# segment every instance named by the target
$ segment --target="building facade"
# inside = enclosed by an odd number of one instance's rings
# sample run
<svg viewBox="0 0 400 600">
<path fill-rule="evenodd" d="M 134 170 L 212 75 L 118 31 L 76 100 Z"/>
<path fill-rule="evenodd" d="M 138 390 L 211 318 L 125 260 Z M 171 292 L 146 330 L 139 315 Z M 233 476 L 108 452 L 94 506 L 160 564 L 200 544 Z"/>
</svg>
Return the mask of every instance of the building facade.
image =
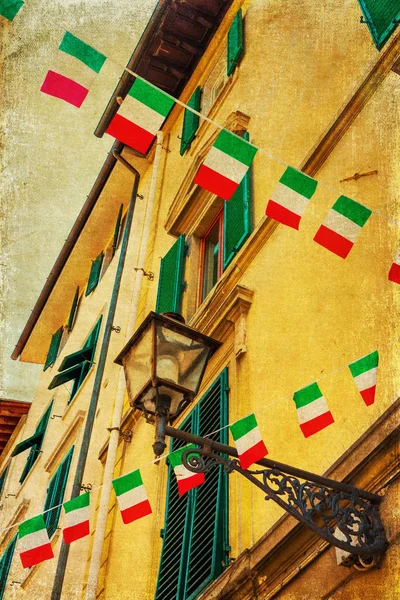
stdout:
<svg viewBox="0 0 400 600">
<path fill-rule="evenodd" d="M 3 482 L 0 548 L 0 598 L 51 598 L 61 544 L 62 502 L 69 499 L 79 466 L 82 445 L 89 445 L 81 489 L 91 489 L 91 535 L 71 545 L 60 597 L 68 599 L 89 597 L 94 560 L 100 561 L 94 597 L 113 600 L 260 599 L 395 598 L 399 591 L 398 450 L 399 398 L 398 288 L 386 277 L 398 245 L 399 209 L 396 205 L 400 36 L 395 26 L 400 14 L 396 3 L 350 0 L 344 5 L 329 1 L 320 6 L 309 0 L 300 3 L 208 0 L 159 3 L 127 67 L 209 118 L 203 120 L 176 103 L 146 158 L 116 140 L 47 281 L 12 357 L 45 365 L 28 418 L 1 454 L 0 474 L 12 464 Z M 199 394 L 173 426 L 232 445 L 228 425 L 253 411 L 272 459 L 344 481 L 382 496 L 381 514 L 389 544 L 379 568 L 338 566 L 335 548 L 298 523 L 242 477 L 216 469 L 206 475 L 206 483 L 179 498 L 173 470 L 164 460 L 153 464 L 154 429 L 129 402 L 116 356 L 149 312 L 180 312 L 188 325 L 222 342 L 207 366 Z M 193 179 L 220 131 L 214 122 L 262 148 L 231 201 L 227 202 L 194 184 Z M 123 407 L 113 478 L 140 468 L 153 511 L 150 516 L 124 526 L 113 493 L 107 510 L 104 540 L 95 537 L 115 421 L 114 406 L 122 393 Z M 354 248 L 345 261 L 314 242 L 314 235 L 340 193 L 374 211 Z M 318 180 L 318 187 L 297 231 L 264 216 L 267 202 L 287 164 Z M 17 556 L 15 523 L 43 512 L 56 558 L 24 571 Z M 299 427 L 293 393 L 317 380 L 334 416 L 334 423 L 306 440 Z M 347 365 L 377 349 L 380 357 L 375 403 L 366 407 L 353 381 Z M 134 79 L 126 70 L 95 132 L 102 135 Z M 128 206 L 138 191 L 130 232 Z M 179 440 L 170 440 L 167 452 L 179 448 Z M 88 437 L 88 418 L 94 421 Z"/>
</svg>

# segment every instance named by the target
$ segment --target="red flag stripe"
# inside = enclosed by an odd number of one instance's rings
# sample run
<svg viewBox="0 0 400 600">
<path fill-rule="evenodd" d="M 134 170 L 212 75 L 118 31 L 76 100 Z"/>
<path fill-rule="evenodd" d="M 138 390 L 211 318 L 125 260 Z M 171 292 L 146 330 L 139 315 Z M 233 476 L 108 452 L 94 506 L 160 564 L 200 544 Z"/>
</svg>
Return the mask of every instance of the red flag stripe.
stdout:
<svg viewBox="0 0 400 600">
<path fill-rule="evenodd" d="M 323 225 L 321 225 L 314 238 L 314 240 L 319 244 L 337 255 L 342 258 L 346 258 L 352 248 L 354 243 L 337 233 Z"/>
<path fill-rule="evenodd" d="M 311 420 L 300 425 L 301 430 L 306 438 L 314 434 L 328 426 L 334 422 L 333 415 L 329 412 L 327 412 Z"/>
<path fill-rule="evenodd" d="M 238 184 L 203 164 L 198 171 L 193 182 L 223 199 L 229 201 L 238 187 Z"/>
<path fill-rule="evenodd" d="M 262 440 L 255 445 L 247 450 L 243 453 L 239 455 L 240 464 L 243 469 L 246 469 L 253 464 L 268 454 L 268 451 L 266 447 L 264 442 Z"/>
<path fill-rule="evenodd" d="M 391 267 L 388 275 L 388 279 L 393 282 L 400 284 L 400 265 L 393 263 Z"/>
<path fill-rule="evenodd" d="M 63 535 L 65 543 L 69 544 L 77 540 L 90 534 L 90 528 L 89 521 L 85 521 L 82 523 L 80 523 L 73 526 L 69 527 L 63 529 Z"/>
<path fill-rule="evenodd" d="M 137 150 L 145 155 L 155 137 L 154 135 L 128 119 L 118 114 L 116 114 L 105 132 L 132 148 Z"/>
<path fill-rule="evenodd" d="M 150 502 L 146 500 L 128 508 L 121 512 L 122 519 L 125 524 L 128 524 L 136 520 L 148 515 L 152 513 Z"/>
<path fill-rule="evenodd" d="M 21 553 L 20 554 L 21 561 L 24 568 L 30 567 L 40 563 L 46 560 L 54 558 L 54 554 L 50 543 L 43 545 Z"/>
<path fill-rule="evenodd" d="M 301 216 L 291 211 L 279 204 L 272 200 L 269 200 L 266 209 L 266 215 L 271 218 L 272 218 L 281 223 L 297 230 L 299 229 L 299 225 L 301 218 Z"/>
<path fill-rule="evenodd" d="M 182 479 L 177 480 L 178 486 L 178 492 L 180 496 L 182 495 L 191 489 L 197 487 L 205 482 L 205 476 L 203 472 L 198 474 L 193 474 L 193 476 Z"/>
<path fill-rule="evenodd" d="M 375 395 L 376 387 L 375 385 L 362 391 L 360 391 L 360 393 L 367 407 L 373 404 L 375 400 Z"/>
<path fill-rule="evenodd" d="M 79 108 L 81 106 L 87 95 L 89 90 L 83 86 L 69 78 L 56 72 L 49 70 L 43 83 L 39 90 L 47 94 L 61 99 Z"/>
</svg>

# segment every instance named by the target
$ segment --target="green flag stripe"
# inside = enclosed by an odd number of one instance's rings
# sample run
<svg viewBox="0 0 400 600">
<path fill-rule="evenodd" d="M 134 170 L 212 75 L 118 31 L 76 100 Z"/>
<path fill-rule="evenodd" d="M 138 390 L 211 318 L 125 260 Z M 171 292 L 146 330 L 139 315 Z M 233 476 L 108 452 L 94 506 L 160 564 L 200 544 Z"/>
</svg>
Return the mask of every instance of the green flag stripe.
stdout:
<svg viewBox="0 0 400 600">
<path fill-rule="evenodd" d="M 300 408 L 323 396 L 317 383 L 314 383 L 298 391 L 294 395 L 294 400 L 296 404 L 296 408 Z"/>
<path fill-rule="evenodd" d="M 317 181 L 308 176 L 301 172 L 296 170 L 291 167 L 288 167 L 283 174 L 280 179 L 280 183 L 290 188 L 308 199 L 312 197 L 316 189 L 317 185 Z"/>
<path fill-rule="evenodd" d="M 59 48 L 62 51 L 73 56 L 82 62 L 94 72 L 99 73 L 106 59 L 106 56 L 102 54 L 69 32 L 67 31 L 64 36 Z"/>
<path fill-rule="evenodd" d="M 19 539 L 25 536 L 36 532 L 46 528 L 44 520 L 42 514 L 32 518 L 20 524 L 18 531 Z"/>
<path fill-rule="evenodd" d="M 241 138 L 223 129 L 218 136 L 214 144 L 214 147 L 227 154 L 237 160 L 250 167 L 258 148 L 255 148 Z"/>
<path fill-rule="evenodd" d="M 182 464 L 182 455 L 186 450 L 197 447 L 193 444 L 190 444 L 176 451 L 169 455 L 168 459 L 173 468 L 174 468 Z"/>
<path fill-rule="evenodd" d="M 353 376 L 356 377 L 361 374 L 365 372 L 378 366 L 379 357 L 378 352 L 379 351 L 375 351 L 370 354 L 349 365 L 350 370 Z"/>
<path fill-rule="evenodd" d="M 143 485 L 142 476 L 141 478 L 140 470 L 136 470 L 126 475 L 112 481 L 113 486 L 116 494 L 118 496 L 127 492 L 139 486 Z"/>
<path fill-rule="evenodd" d="M 251 430 L 258 426 L 254 413 L 240 420 L 231 425 L 230 428 L 233 438 L 235 441 L 240 438 L 247 434 Z"/>
<path fill-rule="evenodd" d="M 13 0 L 0 0 L 0 15 L 1 15 L 10 21 L 14 19 L 16 15 L 24 4 L 22 0 L 17 1 Z"/>
<path fill-rule="evenodd" d="M 133 84 L 129 92 L 129 95 L 146 105 L 166 118 L 175 102 L 160 90 L 156 89 L 140 79 L 136 79 Z"/>
<path fill-rule="evenodd" d="M 358 225 L 358 226 L 363 227 L 371 214 L 372 211 L 361 204 L 347 197 L 342 195 L 336 201 L 332 208 L 337 212 L 341 214 Z"/>
<path fill-rule="evenodd" d="M 90 500 L 90 495 L 89 493 L 85 493 L 65 503 L 64 504 L 64 509 L 66 513 L 82 508 L 89 506 Z"/>
</svg>

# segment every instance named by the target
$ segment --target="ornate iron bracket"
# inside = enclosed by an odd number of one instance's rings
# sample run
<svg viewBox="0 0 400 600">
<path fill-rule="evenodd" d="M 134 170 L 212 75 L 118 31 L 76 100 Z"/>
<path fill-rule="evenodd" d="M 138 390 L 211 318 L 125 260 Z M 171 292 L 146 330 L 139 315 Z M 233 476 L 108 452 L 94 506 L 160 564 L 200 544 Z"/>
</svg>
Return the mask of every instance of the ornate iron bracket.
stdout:
<svg viewBox="0 0 400 600">
<path fill-rule="evenodd" d="M 349 486 L 344 484 L 345 490 L 339 490 L 337 484 L 334 488 L 310 481 L 301 482 L 298 478 L 285 472 L 282 468 L 263 468 L 259 470 L 243 470 L 238 460 L 226 458 L 213 452 L 211 440 L 204 439 L 204 447 L 186 450 L 182 456 L 183 465 L 189 470 L 195 473 L 204 473 L 222 465 L 225 472 L 230 473 L 237 471 L 266 494 L 265 500 L 272 500 L 299 521 L 329 543 L 351 554 L 347 562 L 362 568 L 376 566 L 387 548 L 388 544 L 379 514 L 378 505 L 360 496 L 358 488 L 352 488 L 349 492 Z"/>
</svg>

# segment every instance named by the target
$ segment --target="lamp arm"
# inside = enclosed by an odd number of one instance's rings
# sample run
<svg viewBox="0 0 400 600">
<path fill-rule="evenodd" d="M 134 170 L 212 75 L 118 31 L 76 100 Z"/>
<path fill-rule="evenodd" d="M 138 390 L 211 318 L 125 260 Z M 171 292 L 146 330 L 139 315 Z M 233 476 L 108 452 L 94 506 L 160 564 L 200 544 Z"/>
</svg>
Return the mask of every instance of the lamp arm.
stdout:
<svg viewBox="0 0 400 600">
<path fill-rule="evenodd" d="M 350 561 L 356 564 L 365 564 L 366 559 L 376 566 L 379 560 L 386 550 L 388 545 L 383 525 L 380 519 L 378 506 L 382 499 L 380 496 L 357 488 L 353 486 L 311 473 L 265 458 L 256 463 L 264 468 L 256 471 L 242 469 L 237 458 L 236 449 L 212 440 L 166 426 L 165 434 L 201 447 L 185 451 L 182 457 L 184 466 L 196 473 L 208 471 L 221 465 L 227 473 L 238 472 L 264 492 L 267 500 L 271 499 L 287 512 L 326 541 L 351 554 Z M 221 456 L 215 452 L 231 456 L 234 460 Z"/>
</svg>

